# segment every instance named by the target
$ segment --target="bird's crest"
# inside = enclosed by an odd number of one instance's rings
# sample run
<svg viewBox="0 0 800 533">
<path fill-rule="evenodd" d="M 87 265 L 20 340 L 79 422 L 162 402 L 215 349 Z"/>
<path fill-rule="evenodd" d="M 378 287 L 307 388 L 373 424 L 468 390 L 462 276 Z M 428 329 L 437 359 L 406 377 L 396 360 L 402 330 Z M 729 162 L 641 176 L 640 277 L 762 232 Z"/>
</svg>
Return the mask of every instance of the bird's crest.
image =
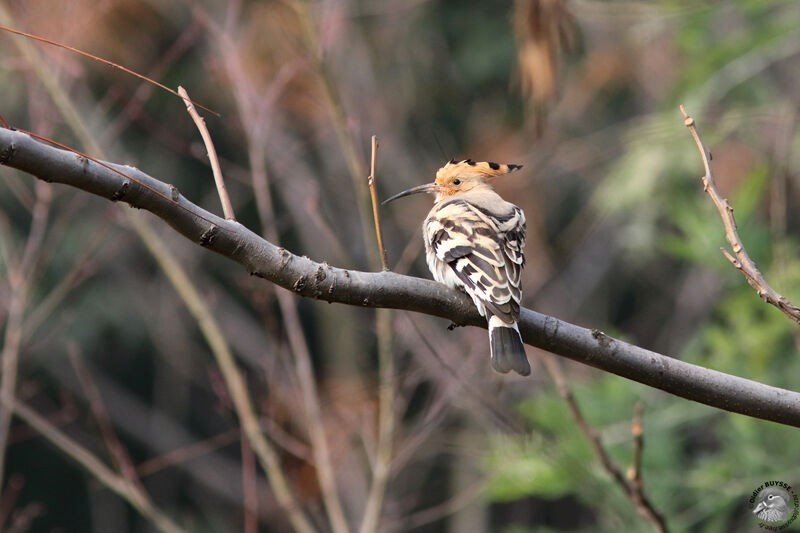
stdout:
<svg viewBox="0 0 800 533">
<path fill-rule="evenodd" d="M 488 183 L 488 179 L 520 169 L 523 165 L 511 164 L 501 164 L 493 162 L 476 162 L 469 159 L 459 161 L 451 160 L 437 171 L 435 182 L 413 187 L 384 200 L 383 205 L 400 198 L 419 193 L 436 193 L 437 202 L 455 195 L 485 190 L 491 191 L 491 187 Z"/>
<path fill-rule="evenodd" d="M 503 164 L 492 162 L 477 162 L 467 159 L 460 161 L 456 161 L 453 159 L 437 171 L 436 178 L 437 184 L 443 185 L 449 183 L 454 177 L 465 178 L 490 178 L 511 172 L 522 168 L 522 165 L 512 164 Z"/>
</svg>

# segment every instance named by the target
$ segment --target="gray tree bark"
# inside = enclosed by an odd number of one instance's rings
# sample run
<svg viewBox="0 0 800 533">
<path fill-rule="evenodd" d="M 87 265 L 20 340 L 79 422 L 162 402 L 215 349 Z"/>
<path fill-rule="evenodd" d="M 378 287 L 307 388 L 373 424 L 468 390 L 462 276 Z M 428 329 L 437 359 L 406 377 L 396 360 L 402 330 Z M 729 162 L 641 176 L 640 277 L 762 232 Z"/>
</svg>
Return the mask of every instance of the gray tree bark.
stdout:
<svg viewBox="0 0 800 533">
<path fill-rule="evenodd" d="M 65 184 L 113 201 L 123 201 L 134 207 L 150 211 L 193 242 L 237 262 L 251 273 L 304 297 L 358 306 L 400 309 L 446 318 L 460 325 L 487 327 L 467 296 L 433 281 L 387 272 L 364 272 L 339 268 L 298 256 L 263 239 L 237 222 L 223 219 L 190 202 L 173 187 L 129 166 L 94 161 L 72 152 L 46 145 L 21 132 L 0 128 L 0 164 L 18 169 L 45 181 Z M 529 309 L 522 309 L 519 326 L 524 341 L 528 344 L 687 399 L 725 410 L 800 428 L 800 394 L 684 362 L 610 337 L 599 331 L 587 329 Z"/>
</svg>

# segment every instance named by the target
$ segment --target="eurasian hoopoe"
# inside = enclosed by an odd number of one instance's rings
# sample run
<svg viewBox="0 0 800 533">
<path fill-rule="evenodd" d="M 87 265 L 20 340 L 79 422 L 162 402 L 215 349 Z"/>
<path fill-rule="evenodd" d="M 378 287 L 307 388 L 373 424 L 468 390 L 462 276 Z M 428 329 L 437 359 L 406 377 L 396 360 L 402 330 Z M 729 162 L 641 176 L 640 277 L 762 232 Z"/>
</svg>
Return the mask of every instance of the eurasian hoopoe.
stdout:
<svg viewBox="0 0 800 533">
<path fill-rule="evenodd" d="M 524 264 L 524 250 L 526 223 L 524 213 L 520 208 L 502 199 L 489 184 L 490 179 L 520 169 L 521 165 L 475 162 L 469 159 L 458 162 L 452 160 L 437 171 L 435 182 L 408 189 L 385 200 L 384 204 L 411 194 L 423 192 L 436 194 L 435 204 L 422 224 L 427 263 L 434 279 L 450 287 L 462 289 L 471 296 L 480 314 L 487 318 L 489 328 L 491 363 L 495 370 L 504 373 L 513 370 L 522 375 L 529 375 L 531 371 L 517 325 L 520 311 L 521 285 L 521 270 Z"/>
</svg>

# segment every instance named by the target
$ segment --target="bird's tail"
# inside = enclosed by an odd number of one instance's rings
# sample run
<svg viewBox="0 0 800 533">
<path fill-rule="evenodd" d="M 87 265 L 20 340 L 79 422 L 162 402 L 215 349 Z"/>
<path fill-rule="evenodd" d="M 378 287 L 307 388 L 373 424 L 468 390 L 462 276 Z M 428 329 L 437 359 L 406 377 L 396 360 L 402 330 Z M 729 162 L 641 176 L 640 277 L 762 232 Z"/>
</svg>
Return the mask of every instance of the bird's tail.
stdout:
<svg viewBox="0 0 800 533">
<path fill-rule="evenodd" d="M 491 363 L 495 370 L 502 373 L 506 373 L 512 370 L 523 376 L 531 374 L 531 368 L 527 358 L 518 328 L 516 323 L 509 325 L 505 323 L 496 316 L 491 316 L 489 320 L 489 328 Z"/>
</svg>

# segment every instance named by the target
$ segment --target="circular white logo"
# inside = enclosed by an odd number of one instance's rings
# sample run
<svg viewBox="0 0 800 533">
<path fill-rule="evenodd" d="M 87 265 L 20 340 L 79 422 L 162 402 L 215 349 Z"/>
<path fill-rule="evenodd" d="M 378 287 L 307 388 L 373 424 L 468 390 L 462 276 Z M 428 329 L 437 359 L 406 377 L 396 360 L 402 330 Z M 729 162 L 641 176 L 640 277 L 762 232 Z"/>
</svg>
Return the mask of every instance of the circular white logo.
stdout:
<svg viewBox="0 0 800 533">
<path fill-rule="evenodd" d="M 787 528 L 797 517 L 800 512 L 800 499 L 791 486 L 783 481 L 766 481 L 754 490 L 748 502 L 755 519 L 759 521 L 759 527 L 772 531 L 778 531 Z"/>
</svg>

